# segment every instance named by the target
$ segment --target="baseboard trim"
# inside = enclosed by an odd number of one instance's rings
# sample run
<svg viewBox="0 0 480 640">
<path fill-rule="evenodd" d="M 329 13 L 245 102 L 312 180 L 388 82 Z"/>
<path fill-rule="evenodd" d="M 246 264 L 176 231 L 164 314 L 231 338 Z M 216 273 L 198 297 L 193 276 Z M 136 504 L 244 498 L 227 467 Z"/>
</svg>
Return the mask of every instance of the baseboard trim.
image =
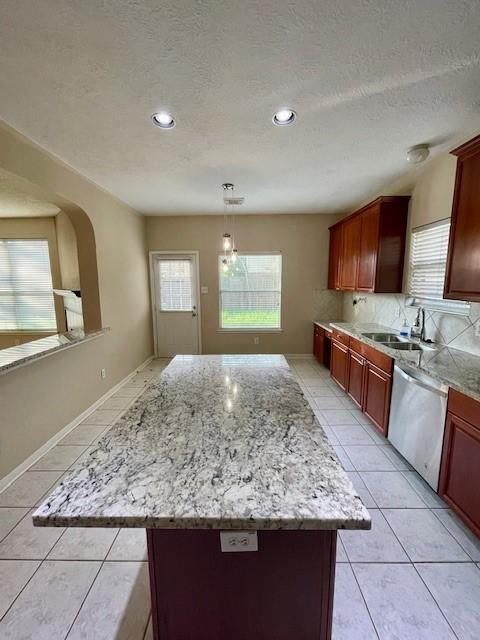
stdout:
<svg viewBox="0 0 480 640">
<path fill-rule="evenodd" d="M 293 359 L 313 359 L 314 357 L 313 355 L 309 353 L 304 353 L 306 354 L 284 354 L 285 357 Z"/>
<path fill-rule="evenodd" d="M 0 492 L 4 490 L 18 478 L 22 474 L 60 441 L 65 436 L 82 422 L 102 404 L 106 400 L 116 393 L 119 389 L 144 368 L 154 359 L 153 355 L 148 358 L 123 379 L 109 390 L 78 416 L 53 436 L 43 445 L 32 454 L 28 458 L 0 480 Z"/>
</svg>

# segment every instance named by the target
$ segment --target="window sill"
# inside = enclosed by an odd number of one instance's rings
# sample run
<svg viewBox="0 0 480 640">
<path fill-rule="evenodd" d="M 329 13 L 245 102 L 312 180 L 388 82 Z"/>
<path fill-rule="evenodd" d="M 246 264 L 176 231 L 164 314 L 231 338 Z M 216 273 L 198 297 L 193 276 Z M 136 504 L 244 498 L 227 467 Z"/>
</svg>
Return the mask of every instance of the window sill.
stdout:
<svg viewBox="0 0 480 640">
<path fill-rule="evenodd" d="M 239 328 L 219 328 L 216 332 L 223 333 L 279 333 L 283 332 L 283 328 L 260 328 L 256 329 L 246 328 L 245 329 Z"/>
<path fill-rule="evenodd" d="M 60 334 L 56 334 L 30 342 L 0 350 L 0 375 L 6 374 L 13 370 L 37 361 L 60 351 L 79 345 L 103 335 L 110 329 L 104 328 L 98 330 L 80 334 L 75 332 Z"/>
</svg>

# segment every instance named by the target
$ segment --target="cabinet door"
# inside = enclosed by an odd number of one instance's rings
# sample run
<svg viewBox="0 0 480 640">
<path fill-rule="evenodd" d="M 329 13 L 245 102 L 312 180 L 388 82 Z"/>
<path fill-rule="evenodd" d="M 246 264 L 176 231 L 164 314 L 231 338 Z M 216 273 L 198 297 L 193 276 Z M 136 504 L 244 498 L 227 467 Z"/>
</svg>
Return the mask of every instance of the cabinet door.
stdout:
<svg viewBox="0 0 480 640">
<path fill-rule="evenodd" d="M 347 391 L 349 395 L 359 408 L 362 408 L 363 396 L 364 375 L 365 363 L 365 359 L 354 351 L 349 350 L 348 355 L 348 382 Z"/>
<path fill-rule="evenodd" d="M 480 537 L 480 429 L 452 413 L 448 412 L 446 423 L 439 486 L 439 494 L 457 513 L 474 532 Z"/>
<path fill-rule="evenodd" d="M 335 340 L 332 340 L 331 349 L 331 377 L 340 385 L 342 389 L 346 390 L 348 375 L 348 348 Z"/>
<path fill-rule="evenodd" d="M 458 150 L 457 172 L 456 177 L 446 275 L 444 298 L 474 301 L 480 301 L 480 135 L 478 138 L 465 145 L 467 157 L 463 157 L 462 149 Z M 477 151 L 472 154 L 472 147 Z"/>
<path fill-rule="evenodd" d="M 359 258 L 356 290 L 373 292 L 375 288 L 376 271 L 378 247 L 379 222 L 380 210 L 379 206 L 375 206 L 368 209 L 361 214 L 361 228 Z"/>
<path fill-rule="evenodd" d="M 328 282 L 328 288 L 331 289 L 339 290 L 341 283 L 340 278 L 341 270 L 342 248 L 342 242 L 343 232 L 342 225 L 340 225 L 330 229 L 329 265 Z"/>
<path fill-rule="evenodd" d="M 368 416 L 381 432 L 386 436 L 388 431 L 388 423 L 391 394 L 391 376 L 376 367 L 367 361 L 365 367 L 365 381 L 364 388 L 363 409 L 364 413 Z"/>
<path fill-rule="evenodd" d="M 324 330 L 316 325 L 314 327 L 314 345 L 313 352 L 316 358 L 323 364 L 324 358 Z"/>
<path fill-rule="evenodd" d="M 343 225 L 342 260 L 341 261 L 341 289 L 354 291 L 356 287 L 360 246 L 361 220 L 361 216 L 356 216 L 346 221 Z"/>
</svg>

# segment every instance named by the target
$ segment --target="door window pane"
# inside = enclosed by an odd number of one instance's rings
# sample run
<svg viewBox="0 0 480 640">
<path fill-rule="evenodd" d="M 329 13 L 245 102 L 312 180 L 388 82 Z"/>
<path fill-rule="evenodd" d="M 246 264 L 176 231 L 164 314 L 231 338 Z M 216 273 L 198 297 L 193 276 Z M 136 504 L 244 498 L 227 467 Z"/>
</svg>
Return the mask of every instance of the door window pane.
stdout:
<svg viewBox="0 0 480 640">
<path fill-rule="evenodd" d="M 160 307 L 161 311 L 192 311 L 192 287 L 191 260 L 168 259 L 159 261 L 160 291 Z"/>
</svg>

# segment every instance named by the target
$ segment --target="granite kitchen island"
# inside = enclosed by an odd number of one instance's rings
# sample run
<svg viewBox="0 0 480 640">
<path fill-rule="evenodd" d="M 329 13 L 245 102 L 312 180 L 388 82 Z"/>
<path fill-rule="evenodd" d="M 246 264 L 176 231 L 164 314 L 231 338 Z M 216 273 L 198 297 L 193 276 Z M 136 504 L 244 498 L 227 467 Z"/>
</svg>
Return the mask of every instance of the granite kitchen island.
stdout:
<svg viewBox="0 0 480 640">
<path fill-rule="evenodd" d="M 370 529 L 370 518 L 282 355 L 222 355 L 214 356 L 177 356 L 77 467 L 73 469 L 33 515 L 35 526 L 86 527 L 138 527 L 147 529 L 154 637 L 161 640 L 323 640 L 330 638 L 332 613 L 337 529 Z"/>
</svg>

